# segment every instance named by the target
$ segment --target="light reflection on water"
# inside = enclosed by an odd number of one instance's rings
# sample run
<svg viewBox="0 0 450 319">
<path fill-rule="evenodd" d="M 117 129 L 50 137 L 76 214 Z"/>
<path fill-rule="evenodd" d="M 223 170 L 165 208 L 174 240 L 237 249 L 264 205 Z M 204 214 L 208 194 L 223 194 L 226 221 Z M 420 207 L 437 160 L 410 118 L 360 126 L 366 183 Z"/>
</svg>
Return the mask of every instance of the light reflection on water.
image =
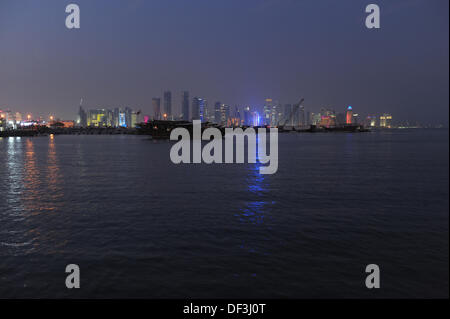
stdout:
<svg viewBox="0 0 450 319">
<path fill-rule="evenodd" d="M 269 190 L 270 186 L 266 175 L 260 173 L 260 167 L 268 165 L 259 162 L 260 156 L 258 147 L 256 154 L 256 163 L 252 164 L 248 164 L 247 175 L 245 179 L 249 200 L 238 214 L 235 215 L 241 224 L 252 226 L 247 228 L 247 232 L 253 232 L 256 236 L 245 236 L 240 245 L 240 249 L 251 254 L 258 254 L 264 256 L 270 255 L 269 250 L 264 247 L 266 247 L 265 243 L 268 239 L 268 235 L 271 230 L 271 227 L 265 223 L 268 217 L 267 214 L 276 202 L 274 201 L 268 201 L 270 192 Z M 250 274 L 253 278 L 257 276 L 257 272 L 253 272 Z M 258 138 L 256 143 L 260 143 L 260 139 Z"/>
<path fill-rule="evenodd" d="M 6 216 L 1 216 L 1 220 L 2 228 L 0 234 L 0 246 L 6 247 L 8 253 L 15 256 L 21 254 L 23 251 L 28 249 L 32 242 L 27 236 L 27 229 L 24 225 L 26 218 L 26 211 L 21 198 L 23 194 L 23 181 L 26 170 L 23 165 L 22 155 L 23 141 L 20 137 L 9 137 L 7 140 L 6 154 L 6 164 L 8 179 L 8 191 L 5 197 L 9 210 L 5 212 Z"/>
<path fill-rule="evenodd" d="M 61 189 L 62 176 L 60 172 L 60 169 L 53 135 L 50 136 L 48 149 L 47 170 L 48 190 L 49 200 L 46 202 L 48 203 L 46 209 L 51 211 L 56 209 L 54 203 L 60 199 L 63 195 L 62 188 Z"/>
<path fill-rule="evenodd" d="M 257 199 L 248 203 L 244 208 L 239 218 L 241 222 L 249 222 L 253 224 L 261 224 L 264 220 L 264 209 L 266 205 L 266 201 L 262 200 L 264 198 L 264 194 L 266 190 L 264 187 L 264 175 L 260 174 L 259 169 L 261 163 L 251 164 L 247 178 L 248 190 L 251 194 L 250 198 Z"/>
<path fill-rule="evenodd" d="M 50 233 L 43 234 L 42 229 L 43 221 L 49 216 L 44 216 L 54 211 L 61 206 L 63 194 L 61 173 L 54 138 L 48 138 L 48 149 L 46 157 L 42 156 L 39 158 L 35 150 L 35 138 L 8 137 L 6 164 L 8 179 L 8 193 L 5 195 L 8 209 L 3 223 L 4 228 L 0 232 L 0 244 L 9 250 L 9 254 L 14 256 L 31 253 L 37 249 L 41 241 L 49 239 Z M 38 140 L 41 142 L 46 140 Z"/>
<path fill-rule="evenodd" d="M 263 200 L 266 192 L 267 194 L 267 190 L 264 185 L 265 179 L 264 174 L 260 174 L 260 167 L 264 165 L 259 162 L 261 155 L 261 149 L 258 147 L 261 142 L 259 135 L 256 140 L 257 144 L 256 149 L 256 163 L 252 164 L 249 164 L 248 174 L 246 178 L 246 183 L 248 186 L 248 190 L 250 194 L 249 198 L 253 199 L 243 208 L 243 209 L 239 216 L 240 222 L 245 223 L 258 224 L 263 223 L 264 219 L 264 210 L 267 202 Z"/>
</svg>

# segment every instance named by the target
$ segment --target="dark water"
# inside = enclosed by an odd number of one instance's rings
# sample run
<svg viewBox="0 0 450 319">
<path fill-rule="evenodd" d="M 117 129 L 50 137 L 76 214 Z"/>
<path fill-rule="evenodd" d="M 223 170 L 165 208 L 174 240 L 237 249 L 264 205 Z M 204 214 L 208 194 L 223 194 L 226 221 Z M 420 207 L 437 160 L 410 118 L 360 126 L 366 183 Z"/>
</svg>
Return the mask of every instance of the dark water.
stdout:
<svg viewBox="0 0 450 319">
<path fill-rule="evenodd" d="M 449 149 L 448 130 L 402 130 L 361 134 L 280 134 L 279 169 L 275 175 L 260 175 L 256 164 L 222 165 L 174 165 L 169 160 L 170 142 L 153 142 L 138 136 L 67 136 L 0 139 L 0 297 L 137 297 L 141 298 L 192 297 L 273 297 L 277 298 L 348 297 L 449 297 L 448 251 L 449 247 Z M 365 265 L 376 263 L 381 267 L 381 290 L 368 290 L 365 286 Z M 81 267 L 81 290 L 65 289 L 65 266 L 72 262 Z"/>
</svg>

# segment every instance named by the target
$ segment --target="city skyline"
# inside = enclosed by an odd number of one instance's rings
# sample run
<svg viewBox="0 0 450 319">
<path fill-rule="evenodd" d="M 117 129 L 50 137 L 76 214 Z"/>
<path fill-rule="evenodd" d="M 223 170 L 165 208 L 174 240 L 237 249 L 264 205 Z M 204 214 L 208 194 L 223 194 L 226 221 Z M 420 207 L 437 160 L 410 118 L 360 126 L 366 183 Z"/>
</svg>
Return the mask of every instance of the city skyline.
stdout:
<svg viewBox="0 0 450 319">
<path fill-rule="evenodd" d="M 368 128 L 382 127 L 386 128 L 405 127 L 424 127 L 421 123 L 413 123 L 403 120 L 393 120 L 392 114 L 388 113 L 376 114 L 361 114 L 354 112 L 352 106 L 348 106 L 345 111 L 328 108 L 322 108 L 318 111 L 313 112 L 303 106 L 304 98 L 297 104 L 283 104 L 276 102 L 269 98 L 265 100 L 264 108 L 255 108 L 248 106 L 232 106 L 216 101 L 212 109 L 208 107 L 208 101 L 199 97 L 194 97 L 191 105 L 188 100 L 189 91 L 182 93 L 185 98 L 184 110 L 188 116 L 183 113 L 176 115 L 171 113 L 171 91 L 164 91 L 164 106 L 162 110 L 160 98 L 152 98 L 152 110 L 150 114 L 144 114 L 141 110 L 133 109 L 128 106 L 124 107 L 104 108 L 90 108 L 82 105 L 83 101 L 81 98 L 76 120 L 62 119 L 58 116 L 52 115 L 45 117 L 22 113 L 9 110 L 5 111 L 0 110 L 0 130 L 14 129 L 31 125 L 54 125 L 58 122 L 65 127 L 111 127 L 134 128 L 141 123 L 146 123 L 150 120 L 183 120 L 187 121 L 200 120 L 204 122 L 214 123 L 224 126 L 261 126 L 282 127 L 287 126 L 308 127 L 312 125 L 319 127 L 333 127 L 347 125 L 361 125 Z"/>
<path fill-rule="evenodd" d="M 50 1 L 43 3 L 3 1 L 0 5 L 0 60 L 4 61 L 0 75 L 0 109 L 20 109 L 22 113 L 57 114 L 62 118 L 71 118 L 82 96 L 90 106 L 133 106 L 150 115 L 153 97 L 160 97 L 161 109 L 164 105 L 164 90 L 172 90 L 171 104 L 174 115 L 182 113 L 182 91 L 190 91 L 189 103 L 195 95 L 210 101 L 210 108 L 217 100 L 232 105 L 260 107 L 267 96 L 284 103 L 293 103 L 301 96 L 305 96 L 309 109 L 353 105 L 366 114 L 390 112 L 396 118 L 434 124 L 448 124 L 448 30 L 446 22 L 448 17 L 448 2 L 432 1 L 396 2 L 378 1 L 383 13 L 381 30 L 368 30 L 363 26 L 365 2 L 339 3 L 324 0 L 317 4 L 291 1 L 251 1 L 239 4 L 233 0 L 220 3 L 195 1 L 186 6 L 185 1 L 175 1 L 169 5 L 161 1 L 124 3 L 119 1 L 79 2 L 83 22 L 79 30 L 69 30 L 64 27 L 65 3 Z M 323 7 L 334 13 L 327 17 L 323 16 Z M 120 22 L 125 15 L 127 23 Z M 204 17 L 201 22 L 194 17 Z"/>
</svg>

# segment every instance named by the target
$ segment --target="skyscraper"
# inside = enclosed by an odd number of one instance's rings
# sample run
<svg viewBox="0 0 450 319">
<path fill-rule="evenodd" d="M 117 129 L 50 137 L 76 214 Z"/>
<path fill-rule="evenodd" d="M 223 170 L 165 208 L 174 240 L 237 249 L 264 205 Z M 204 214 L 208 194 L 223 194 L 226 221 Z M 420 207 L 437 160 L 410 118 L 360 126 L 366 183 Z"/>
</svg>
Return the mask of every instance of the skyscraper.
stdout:
<svg viewBox="0 0 450 319">
<path fill-rule="evenodd" d="M 263 125 L 270 125 L 271 121 L 272 105 L 272 99 L 268 98 L 265 100 L 264 109 L 264 114 Z"/>
<path fill-rule="evenodd" d="M 304 106 L 300 106 L 299 111 L 299 125 L 301 126 L 305 126 L 306 124 L 306 117 L 305 110 Z"/>
<path fill-rule="evenodd" d="M 221 124 L 224 125 L 229 125 L 228 121 L 230 116 L 230 107 L 228 105 L 222 104 L 221 107 Z"/>
<path fill-rule="evenodd" d="M 353 115 L 352 106 L 348 106 L 346 114 L 346 124 L 349 125 L 353 123 Z"/>
<path fill-rule="evenodd" d="M 171 91 L 165 91 L 164 94 L 164 119 L 172 120 L 172 98 Z"/>
<path fill-rule="evenodd" d="M 270 124 L 272 126 L 277 126 L 279 118 L 279 114 L 280 112 L 278 103 L 276 102 L 273 106 L 272 104 L 272 109 L 271 113 Z"/>
<path fill-rule="evenodd" d="M 209 122 L 209 115 L 208 104 L 206 99 L 203 99 L 203 113 L 202 118 L 201 116 L 202 121 Z"/>
<path fill-rule="evenodd" d="M 204 121 L 205 109 L 205 104 L 206 100 L 202 98 L 198 97 L 194 97 L 192 103 L 192 120 L 199 120 Z"/>
<path fill-rule="evenodd" d="M 240 112 L 238 106 L 235 106 L 230 118 L 229 117 L 229 121 L 233 127 L 240 126 L 241 124 L 241 117 Z"/>
<path fill-rule="evenodd" d="M 285 124 L 291 126 L 292 126 L 292 118 L 290 118 L 292 111 L 292 105 L 290 104 L 286 104 L 284 105 L 283 116 L 283 123 L 281 124 Z"/>
<path fill-rule="evenodd" d="M 216 124 L 220 124 L 221 122 L 221 104 L 220 102 L 216 102 L 214 106 L 214 120 Z"/>
<path fill-rule="evenodd" d="M 186 121 L 189 121 L 189 93 L 188 91 L 184 91 L 183 93 L 182 91 L 182 119 Z"/>
<path fill-rule="evenodd" d="M 380 127 L 391 128 L 392 116 L 389 114 L 385 113 L 381 116 L 380 117 Z"/>
<path fill-rule="evenodd" d="M 152 105 L 154 113 L 154 119 L 157 120 L 161 120 L 161 104 L 160 106 L 161 99 L 159 98 L 153 98 L 152 101 Z"/>
<path fill-rule="evenodd" d="M 80 127 L 86 127 L 87 125 L 87 115 L 81 105 L 79 108 L 79 109 L 77 121 L 77 125 Z"/>
<path fill-rule="evenodd" d="M 247 106 L 245 107 L 244 108 L 244 117 L 243 124 L 248 126 L 252 125 L 252 120 L 250 108 L 251 107 Z"/>
</svg>

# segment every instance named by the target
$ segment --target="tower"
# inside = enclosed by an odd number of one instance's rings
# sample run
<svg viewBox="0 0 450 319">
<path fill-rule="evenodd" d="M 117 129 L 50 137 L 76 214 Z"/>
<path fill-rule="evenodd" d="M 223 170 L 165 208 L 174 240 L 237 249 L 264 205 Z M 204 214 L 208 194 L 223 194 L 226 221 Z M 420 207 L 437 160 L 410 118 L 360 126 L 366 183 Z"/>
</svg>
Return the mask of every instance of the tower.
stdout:
<svg viewBox="0 0 450 319">
<path fill-rule="evenodd" d="M 165 91 L 164 94 L 164 119 L 167 119 L 171 120 L 172 118 L 172 98 L 171 91 Z"/>
<path fill-rule="evenodd" d="M 353 115 L 352 106 L 348 106 L 346 114 L 346 123 L 347 125 L 351 125 L 353 122 Z"/>
<path fill-rule="evenodd" d="M 160 106 L 161 99 L 159 98 L 154 98 L 152 99 L 152 103 L 154 114 L 154 119 L 156 120 L 160 120 L 161 118 L 161 104 Z"/>
</svg>

